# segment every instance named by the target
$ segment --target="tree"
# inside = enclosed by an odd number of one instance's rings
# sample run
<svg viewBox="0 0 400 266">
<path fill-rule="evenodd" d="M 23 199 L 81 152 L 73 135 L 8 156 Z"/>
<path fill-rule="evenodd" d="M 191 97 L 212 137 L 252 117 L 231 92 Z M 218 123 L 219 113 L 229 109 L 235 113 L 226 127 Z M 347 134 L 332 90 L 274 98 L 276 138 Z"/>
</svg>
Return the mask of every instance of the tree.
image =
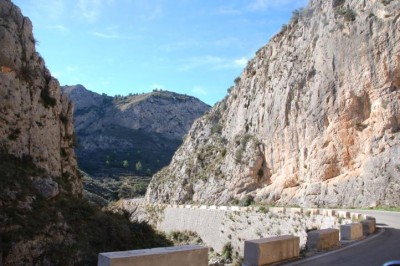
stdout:
<svg viewBox="0 0 400 266">
<path fill-rule="evenodd" d="M 123 163 L 123 167 L 125 168 L 129 167 L 129 162 L 126 160 L 124 160 Z"/>
<path fill-rule="evenodd" d="M 138 171 L 138 172 L 142 170 L 142 165 L 140 161 L 138 161 L 135 166 L 136 171 Z"/>
</svg>

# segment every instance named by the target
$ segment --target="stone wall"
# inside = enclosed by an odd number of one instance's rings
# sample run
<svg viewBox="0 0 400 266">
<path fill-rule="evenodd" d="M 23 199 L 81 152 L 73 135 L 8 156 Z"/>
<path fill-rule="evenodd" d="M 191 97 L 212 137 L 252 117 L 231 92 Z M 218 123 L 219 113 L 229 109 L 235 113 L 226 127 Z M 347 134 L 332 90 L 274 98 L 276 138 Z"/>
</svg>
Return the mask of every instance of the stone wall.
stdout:
<svg viewBox="0 0 400 266">
<path fill-rule="evenodd" d="M 202 239 L 207 246 L 211 247 L 217 252 L 221 252 L 224 245 L 228 243 L 232 244 L 234 250 L 239 256 L 243 256 L 244 240 L 263 238 L 274 236 L 291 234 L 300 237 L 300 246 L 302 247 L 306 244 L 307 238 L 307 230 L 312 229 L 317 229 L 334 228 L 339 229 L 341 224 L 346 224 L 366 217 L 357 213 L 339 212 L 334 210 L 275 207 L 254 206 L 246 207 L 233 206 L 181 205 L 166 205 L 162 204 L 152 205 L 142 204 L 136 200 L 122 200 L 121 207 L 129 211 L 134 212 L 137 218 L 148 220 L 155 225 L 160 230 L 166 232 L 187 230 L 196 232 Z"/>
</svg>

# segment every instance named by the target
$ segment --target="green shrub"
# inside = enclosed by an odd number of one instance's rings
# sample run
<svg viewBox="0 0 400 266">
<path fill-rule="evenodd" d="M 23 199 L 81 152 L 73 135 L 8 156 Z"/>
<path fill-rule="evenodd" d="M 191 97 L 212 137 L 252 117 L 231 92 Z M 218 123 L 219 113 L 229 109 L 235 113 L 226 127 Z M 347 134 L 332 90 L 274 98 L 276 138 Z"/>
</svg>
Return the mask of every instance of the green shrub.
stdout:
<svg viewBox="0 0 400 266">
<path fill-rule="evenodd" d="M 241 77 L 236 77 L 234 81 L 234 82 L 237 86 L 240 82 L 241 80 Z"/>
<path fill-rule="evenodd" d="M 245 206 L 246 207 L 251 205 L 255 203 L 254 198 L 254 197 L 250 195 L 246 195 L 244 198 L 239 201 L 239 205 L 241 206 Z"/>
<path fill-rule="evenodd" d="M 222 249 L 222 256 L 225 260 L 230 261 L 232 261 L 233 257 L 233 248 L 231 242 L 229 242 L 225 244 Z"/>
<path fill-rule="evenodd" d="M 350 21 L 355 21 L 357 13 L 356 15 L 355 11 L 348 7 L 346 8 L 339 8 L 335 10 L 335 14 L 344 18 L 346 20 L 344 21 L 352 22 Z"/>
<path fill-rule="evenodd" d="M 260 206 L 258 209 L 258 211 L 265 214 L 268 213 L 269 209 L 268 208 L 264 206 Z"/>
</svg>

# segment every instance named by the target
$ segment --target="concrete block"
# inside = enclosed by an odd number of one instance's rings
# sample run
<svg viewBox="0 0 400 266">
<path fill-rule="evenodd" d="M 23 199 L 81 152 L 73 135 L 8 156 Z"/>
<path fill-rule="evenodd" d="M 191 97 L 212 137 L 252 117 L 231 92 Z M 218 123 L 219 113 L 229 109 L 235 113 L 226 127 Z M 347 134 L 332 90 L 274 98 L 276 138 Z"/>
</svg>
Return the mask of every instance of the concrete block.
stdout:
<svg viewBox="0 0 400 266">
<path fill-rule="evenodd" d="M 166 266 L 174 266 L 178 265 L 187 266 L 208 266 L 208 248 L 194 245 L 190 245 L 188 246 L 183 246 L 160 248 L 137 250 L 117 252 L 101 253 L 98 256 L 98 266 L 130 266 L 134 265 L 147 266 L 161 265 Z"/>
<path fill-rule="evenodd" d="M 350 223 L 352 224 L 348 224 L 342 225 L 340 226 L 340 230 L 341 240 L 355 240 L 361 238 L 363 235 L 363 225 L 360 223 Z"/>
<path fill-rule="evenodd" d="M 352 220 L 357 220 L 361 219 L 362 215 L 359 213 L 350 213 L 350 215 Z"/>
<path fill-rule="evenodd" d="M 320 210 L 318 209 L 312 208 L 308 208 L 303 212 L 307 213 L 308 212 L 312 215 L 318 215 L 320 214 Z"/>
<path fill-rule="evenodd" d="M 291 214 L 299 213 L 303 213 L 303 209 L 301 208 L 291 208 L 289 209 Z"/>
<path fill-rule="evenodd" d="M 240 211 L 240 207 L 238 206 L 232 206 L 229 208 L 233 211 Z"/>
<path fill-rule="evenodd" d="M 218 209 L 221 210 L 228 210 L 228 207 L 226 206 L 219 206 Z"/>
<path fill-rule="evenodd" d="M 316 230 L 308 232 L 307 237 L 307 248 L 320 251 L 323 250 L 328 250 L 335 247 L 339 245 L 339 230 L 337 229 L 324 229 L 320 230 Z"/>
<path fill-rule="evenodd" d="M 285 213 L 286 209 L 283 207 L 270 207 L 269 210 L 270 211 L 274 213 Z"/>
<path fill-rule="evenodd" d="M 338 217 L 342 217 L 343 218 L 348 219 L 352 218 L 350 216 L 350 212 L 344 211 L 337 211 L 337 212 Z"/>
<path fill-rule="evenodd" d="M 325 216 L 334 216 L 336 215 L 336 211 L 335 210 L 327 209 L 323 209 L 322 211 L 322 215 Z"/>
<path fill-rule="evenodd" d="M 217 206 L 215 205 L 213 205 L 208 208 L 211 210 L 216 210 L 217 208 Z"/>
<path fill-rule="evenodd" d="M 376 229 L 376 220 L 374 219 L 366 219 L 368 220 L 361 221 L 361 222 L 363 229 L 363 235 L 366 236 L 367 236 L 374 233 Z"/>
<path fill-rule="evenodd" d="M 269 264 L 295 258 L 299 256 L 300 249 L 299 245 L 300 241 L 299 237 L 294 236 L 290 235 L 280 236 L 253 240 L 245 241 L 244 250 L 244 261 L 243 265 L 248 266 L 255 266 Z"/>
<path fill-rule="evenodd" d="M 193 206 L 189 205 L 185 205 L 185 208 L 189 208 L 189 209 Z"/>
<path fill-rule="evenodd" d="M 206 205 L 202 205 L 201 204 L 200 209 L 207 209 L 209 207 Z"/>
</svg>

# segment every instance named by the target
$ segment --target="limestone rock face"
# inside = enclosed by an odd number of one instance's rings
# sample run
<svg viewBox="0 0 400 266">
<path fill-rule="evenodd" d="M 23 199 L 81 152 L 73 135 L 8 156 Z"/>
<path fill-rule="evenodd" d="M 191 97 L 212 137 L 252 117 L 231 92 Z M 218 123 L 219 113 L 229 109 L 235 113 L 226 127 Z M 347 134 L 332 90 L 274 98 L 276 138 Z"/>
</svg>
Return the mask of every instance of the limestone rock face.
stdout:
<svg viewBox="0 0 400 266">
<path fill-rule="evenodd" d="M 311 0 L 308 7 L 294 15 L 290 23 L 265 46 L 260 49 L 249 63 L 225 99 L 213 107 L 209 114 L 196 121 L 183 144 L 174 156 L 171 164 L 154 176 L 145 199 L 151 202 L 175 202 L 224 203 L 251 195 L 257 200 L 270 203 L 312 206 L 368 206 L 400 204 L 400 73 L 400 1 L 367 1 L 353 0 L 339 1 Z"/>
<path fill-rule="evenodd" d="M 42 59 L 35 49 L 35 43 L 30 20 L 22 15 L 20 9 L 7 0 L 1 0 L 0 5 L 0 170 L 0 243 L 0 265 L 53 265 L 49 255 L 56 247 L 72 243 L 63 215 L 53 205 L 53 198 L 71 197 L 78 198 L 82 195 L 82 183 L 78 174 L 73 145 L 73 107 L 66 97 L 61 96 L 58 81 L 52 78 Z"/>
<path fill-rule="evenodd" d="M 182 138 L 189 130 L 194 121 L 205 113 L 210 107 L 196 98 L 167 91 L 154 91 L 150 93 L 112 97 L 95 93 L 86 89 L 81 85 L 62 87 L 62 92 L 74 102 L 74 112 L 75 126 L 79 143 L 76 151 L 80 168 L 94 177 L 108 176 L 112 175 L 116 176 L 130 174 L 136 174 L 140 175 L 147 174 L 147 169 L 154 173 L 170 163 L 172 156 L 182 142 Z M 134 165 L 140 161 L 143 168 L 138 172 Z M 126 159 L 127 166 L 122 165 Z"/>
<path fill-rule="evenodd" d="M 41 57 L 35 50 L 35 40 L 32 34 L 32 25 L 30 20 L 22 15 L 19 9 L 9 1 L 2 1 L 0 5 L 0 63 L 1 67 L 0 80 L 0 148 L 8 153 L 20 158 L 27 156 L 31 157 L 38 168 L 44 169 L 46 175 L 53 177 L 65 177 L 71 185 L 71 193 L 77 195 L 81 194 L 82 186 L 76 171 L 76 162 L 73 147 L 73 106 L 66 98 L 61 96 L 58 81 L 52 78 Z"/>
</svg>

